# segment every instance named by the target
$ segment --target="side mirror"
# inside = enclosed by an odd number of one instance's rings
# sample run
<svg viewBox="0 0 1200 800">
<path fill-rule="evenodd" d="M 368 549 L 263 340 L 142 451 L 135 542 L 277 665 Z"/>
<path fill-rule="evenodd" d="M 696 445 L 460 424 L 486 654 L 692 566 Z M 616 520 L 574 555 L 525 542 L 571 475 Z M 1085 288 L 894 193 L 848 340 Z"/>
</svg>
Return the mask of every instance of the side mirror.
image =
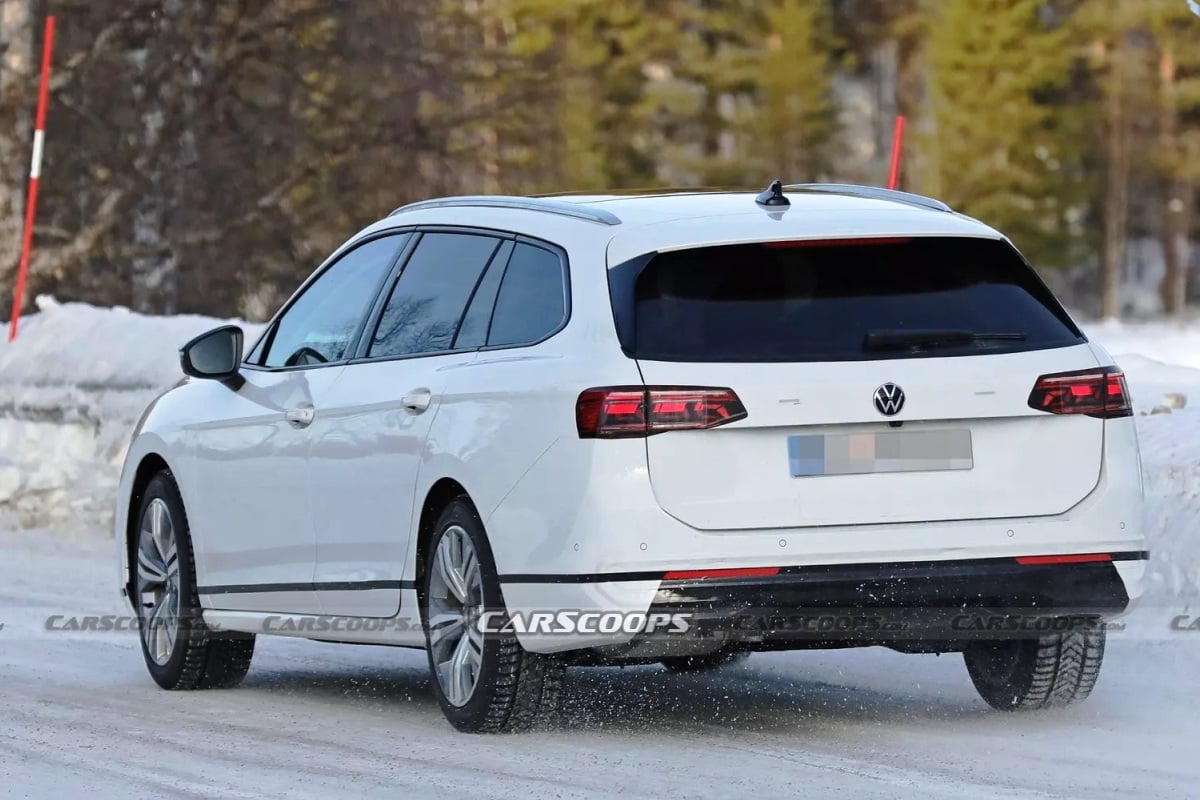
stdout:
<svg viewBox="0 0 1200 800">
<path fill-rule="evenodd" d="M 237 377 L 243 353 L 243 331 L 239 326 L 227 325 L 209 331 L 191 340 L 180 349 L 181 368 L 186 375 L 204 379 L 229 380 Z"/>
</svg>

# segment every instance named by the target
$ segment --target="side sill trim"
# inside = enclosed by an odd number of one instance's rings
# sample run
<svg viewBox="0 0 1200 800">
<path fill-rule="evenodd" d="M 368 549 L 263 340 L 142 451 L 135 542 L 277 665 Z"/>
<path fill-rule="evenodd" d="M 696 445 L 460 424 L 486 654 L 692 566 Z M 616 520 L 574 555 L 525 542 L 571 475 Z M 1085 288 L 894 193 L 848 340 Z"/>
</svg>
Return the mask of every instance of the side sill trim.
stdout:
<svg viewBox="0 0 1200 800">
<path fill-rule="evenodd" d="M 197 586 L 197 593 L 204 595 L 313 591 L 361 591 L 387 589 L 415 589 L 415 581 L 407 580 L 375 580 L 371 581 L 355 581 L 308 583 L 303 582 L 289 583 L 269 583 Z"/>
</svg>

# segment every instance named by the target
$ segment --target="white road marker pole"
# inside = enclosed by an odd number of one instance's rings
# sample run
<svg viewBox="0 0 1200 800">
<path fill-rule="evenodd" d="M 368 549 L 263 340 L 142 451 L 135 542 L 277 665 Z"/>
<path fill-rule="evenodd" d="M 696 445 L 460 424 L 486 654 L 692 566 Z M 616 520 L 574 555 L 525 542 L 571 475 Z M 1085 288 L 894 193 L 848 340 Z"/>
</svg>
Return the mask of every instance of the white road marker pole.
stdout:
<svg viewBox="0 0 1200 800">
<path fill-rule="evenodd" d="M 44 134 L 50 70 L 55 24 L 55 17 L 49 15 L 46 19 L 42 55 L 41 76 L 31 162 L 22 245 L 9 328 L 8 341 L 13 341 L 17 336 L 31 249 L 44 142 Z"/>
</svg>

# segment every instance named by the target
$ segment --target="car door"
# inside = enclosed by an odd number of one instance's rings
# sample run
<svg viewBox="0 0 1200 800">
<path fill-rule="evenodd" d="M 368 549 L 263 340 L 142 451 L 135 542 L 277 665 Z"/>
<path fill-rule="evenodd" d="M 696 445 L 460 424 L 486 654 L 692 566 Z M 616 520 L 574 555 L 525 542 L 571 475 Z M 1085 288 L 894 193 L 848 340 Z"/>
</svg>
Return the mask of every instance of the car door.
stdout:
<svg viewBox="0 0 1200 800">
<path fill-rule="evenodd" d="M 364 337 L 359 359 L 351 361 L 319 401 L 310 469 L 313 498 L 329 498 L 312 507 L 317 546 L 315 581 L 325 614 L 379 617 L 395 616 L 400 606 L 403 575 L 417 518 L 415 490 L 420 466 L 428 458 L 427 437 L 434 419 L 444 405 L 455 401 L 455 370 L 473 360 L 485 334 L 492 299 L 472 304 L 473 297 L 493 296 L 513 242 L 485 232 L 424 232 L 387 293 L 370 334 Z"/>
<path fill-rule="evenodd" d="M 334 384 L 354 351 L 369 312 L 406 236 L 392 235 L 364 241 L 339 256 L 302 289 L 271 326 L 242 369 L 242 383 L 237 388 L 213 382 L 205 418 L 189 426 L 185 435 L 191 459 L 189 520 L 194 537 L 199 591 L 204 606 L 219 609 L 320 614 L 320 605 L 312 584 L 316 552 L 307 466 L 317 399 Z"/>
</svg>

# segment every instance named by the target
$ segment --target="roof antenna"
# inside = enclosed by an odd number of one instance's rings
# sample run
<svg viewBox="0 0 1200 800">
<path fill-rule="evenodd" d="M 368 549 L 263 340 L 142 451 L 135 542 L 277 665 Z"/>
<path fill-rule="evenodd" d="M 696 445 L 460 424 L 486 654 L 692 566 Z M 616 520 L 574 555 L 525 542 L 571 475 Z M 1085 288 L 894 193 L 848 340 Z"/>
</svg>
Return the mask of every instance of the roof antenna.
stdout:
<svg viewBox="0 0 1200 800">
<path fill-rule="evenodd" d="M 771 183 L 767 189 L 756 197 L 756 201 L 759 205 L 767 207 L 790 206 L 790 201 L 783 195 L 783 186 L 781 180 L 776 179 Z"/>
</svg>

